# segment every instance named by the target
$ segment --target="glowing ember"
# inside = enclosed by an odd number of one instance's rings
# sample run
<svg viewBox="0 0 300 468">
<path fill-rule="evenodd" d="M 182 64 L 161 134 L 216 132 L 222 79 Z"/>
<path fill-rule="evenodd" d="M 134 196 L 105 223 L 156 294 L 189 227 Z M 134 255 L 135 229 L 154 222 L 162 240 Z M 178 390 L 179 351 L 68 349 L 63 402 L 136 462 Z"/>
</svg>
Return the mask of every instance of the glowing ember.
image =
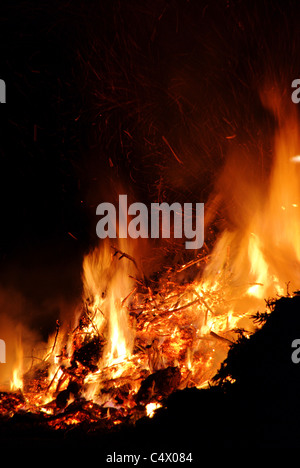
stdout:
<svg viewBox="0 0 300 468">
<path fill-rule="evenodd" d="M 147 416 L 150 418 L 152 418 L 153 417 L 156 410 L 162 406 L 163 405 L 161 405 L 157 403 L 149 403 L 146 407 Z"/>
</svg>

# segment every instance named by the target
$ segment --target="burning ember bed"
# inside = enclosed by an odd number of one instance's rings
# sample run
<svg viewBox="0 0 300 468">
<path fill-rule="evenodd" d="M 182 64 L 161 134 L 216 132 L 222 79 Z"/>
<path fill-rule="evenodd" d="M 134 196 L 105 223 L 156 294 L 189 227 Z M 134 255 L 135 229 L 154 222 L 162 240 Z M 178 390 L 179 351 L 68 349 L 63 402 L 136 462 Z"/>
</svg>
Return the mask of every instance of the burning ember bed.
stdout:
<svg viewBox="0 0 300 468">
<path fill-rule="evenodd" d="M 22 371 L 23 361 L 15 371 L 11 385 L 14 393 L 1 393 L 1 417 L 7 418 L 16 413 L 38 415 L 42 425 L 55 429 L 63 429 L 80 424 L 99 425 L 108 429 L 123 423 L 134 423 L 143 416 L 153 416 L 156 409 L 163 406 L 168 396 L 178 389 L 204 386 L 214 374 L 221 360 L 225 356 L 235 334 L 232 325 L 238 319 L 230 319 L 225 311 L 216 316 L 211 310 L 214 305 L 222 303 L 222 290 L 205 292 L 205 286 L 200 284 L 178 284 L 175 279 L 177 273 L 197 263 L 205 262 L 206 258 L 199 258 L 187 265 L 182 266 L 175 271 L 169 271 L 164 278 L 154 282 L 144 277 L 135 279 L 129 272 L 136 270 L 137 265 L 134 259 L 121 251 L 115 249 L 110 252 L 109 247 L 104 252 L 94 251 L 84 262 L 86 296 L 76 315 L 75 323 L 68 326 L 57 323 L 56 334 L 50 339 L 46 354 L 41 357 L 33 354 L 32 360 L 26 372 Z M 104 280 L 106 274 L 110 282 L 105 290 L 100 289 L 97 280 Z M 123 287 L 124 294 L 119 298 L 116 294 L 121 292 Z"/>
<path fill-rule="evenodd" d="M 148 456 L 154 451 L 163 453 L 169 450 L 181 451 L 188 456 L 187 450 L 193 451 L 194 463 L 199 459 L 199 438 L 205 446 L 233 448 L 239 447 L 296 446 L 300 436 L 297 421 L 300 414 L 297 402 L 300 389 L 299 371 L 291 359 L 290 345 L 295 335 L 294 331 L 300 327 L 300 296 L 296 294 L 291 297 L 284 297 L 269 303 L 266 312 L 257 314 L 252 320 L 260 327 L 248 337 L 241 329 L 236 344 L 231 344 L 228 355 L 212 380 L 213 387 L 199 390 L 194 387 L 176 391 L 180 386 L 180 367 L 168 367 L 152 373 L 142 380 L 138 391 L 131 396 L 121 377 L 105 381 L 108 389 L 105 393 L 112 402 L 110 406 L 97 403 L 80 396 L 82 389 L 79 383 L 87 363 L 69 369 L 66 377 L 69 381 L 66 390 L 60 390 L 50 403 L 41 404 L 41 386 L 47 391 L 50 381 L 46 377 L 45 362 L 31 370 L 24 378 L 27 388 L 12 393 L 1 392 L 0 439 L 8 446 L 36 447 L 37 439 L 40 447 L 71 447 L 78 443 L 83 447 L 102 447 L 102 460 L 110 453 L 120 454 L 131 452 Z M 144 417 L 150 405 L 163 407 L 151 418 Z M 195 431 L 195 420 L 204 422 Z M 73 392 L 72 401 L 67 402 Z M 90 367 L 86 374 L 90 374 Z"/>
</svg>

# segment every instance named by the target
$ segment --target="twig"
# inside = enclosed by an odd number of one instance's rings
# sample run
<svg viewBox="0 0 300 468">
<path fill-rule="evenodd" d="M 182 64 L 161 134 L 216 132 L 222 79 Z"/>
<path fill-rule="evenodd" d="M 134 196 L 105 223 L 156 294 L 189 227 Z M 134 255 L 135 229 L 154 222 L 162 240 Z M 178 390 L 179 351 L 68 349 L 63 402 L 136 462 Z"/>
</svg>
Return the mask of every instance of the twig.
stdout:
<svg viewBox="0 0 300 468">
<path fill-rule="evenodd" d="M 189 262 L 183 265 L 178 269 L 175 271 L 178 273 L 183 271 L 202 260 L 206 260 L 210 257 L 207 255 L 203 257 L 197 257 L 196 259 L 192 260 Z"/>
<path fill-rule="evenodd" d="M 213 310 L 209 307 L 205 300 L 201 297 L 195 289 L 192 289 L 192 292 L 197 295 L 198 298 L 201 303 L 205 306 L 207 310 L 205 315 L 205 326 L 207 322 L 207 319 L 208 313 L 207 311 L 212 312 L 211 313 L 213 316 L 214 314 Z"/>
<path fill-rule="evenodd" d="M 113 246 L 111 246 L 114 250 L 115 252 L 113 256 L 117 256 L 115 255 L 120 254 L 119 260 L 120 260 L 124 257 L 128 259 L 133 262 L 137 270 L 140 272 L 139 268 L 134 258 L 126 253 L 121 251 Z"/>
<path fill-rule="evenodd" d="M 233 341 L 221 336 L 216 333 L 212 331 L 210 331 L 210 335 L 222 341 L 223 341 L 227 342 L 231 344 L 235 343 Z"/>
<path fill-rule="evenodd" d="M 94 323 L 93 320 L 96 315 L 97 311 L 99 310 L 102 314 L 103 315 L 102 311 L 101 311 L 98 307 L 94 314 L 92 318 L 89 316 L 89 312 L 87 304 L 86 303 L 86 308 L 87 308 L 86 312 L 86 316 L 89 322 L 91 323 L 92 327 L 98 336 L 99 338 L 100 336 L 100 334 L 98 329 Z"/>
<path fill-rule="evenodd" d="M 59 366 L 55 373 L 50 383 L 47 388 L 46 393 L 49 391 L 58 373 L 60 369 L 60 368 Z"/>
<path fill-rule="evenodd" d="M 172 313 L 177 312 L 181 310 L 185 309 L 199 302 L 200 300 L 198 297 L 197 299 L 186 304 L 178 308 L 171 310 L 168 311 L 168 313 Z M 160 316 L 164 315 L 165 314 L 161 314 Z"/>
<path fill-rule="evenodd" d="M 53 346 L 51 351 L 51 355 L 53 353 L 55 348 L 58 335 L 60 327 L 60 323 L 58 319 L 56 322 L 56 332 L 54 341 Z"/>
<path fill-rule="evenodd" d="M 137 286 L 135 286 L 127 296 L 122 300 L 121 305 L 123 306 L 129 297 L 134 294 L 137 290 Z"/>
<path fill-rule="evenodd" d="M 53 345 L 51 350 L 49 354 L 44 358 L 45 361 L 49 359 L 49 358 L 52 354 L 54 351 L 56 344 L 59 331 L 60 327 L 60 323 L 59 320 L 56 320 L 56 332 Z"/>
</svg>

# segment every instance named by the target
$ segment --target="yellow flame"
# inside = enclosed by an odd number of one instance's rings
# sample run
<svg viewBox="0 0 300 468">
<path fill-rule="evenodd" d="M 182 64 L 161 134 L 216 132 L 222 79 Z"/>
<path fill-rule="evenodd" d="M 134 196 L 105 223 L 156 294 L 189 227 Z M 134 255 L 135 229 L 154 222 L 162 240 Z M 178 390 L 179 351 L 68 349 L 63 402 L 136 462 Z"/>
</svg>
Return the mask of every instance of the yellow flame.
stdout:
<svg viewBox="0 0 300 468">
<path fill-rule="evenodd" d="M 260 249 L 258 237 L 252 233 L 249 238 L 248 250 L 248 254 L 250 262 L 250 274 L 253 275 L 256 283 L 252 286 L 249 287 L 248 291 L 247 291 L 249 295 L 252 295 L 260 299 L 264 297 L 264 289 L 265 283 L 268 278 L 268 266 L 266 262 Z"/>
<path fill-rule="evenodd" d="M 110 301 L 109 326 L 109 340 L 110 344 L 109 351 L 109 362 L 116 360 L 123 359 L 130 357 L 131 351 L 130 342 L 130 331 L 128 322 L 127 315 L 125 308 L 121 306 L 121 301 L 115 298 L 115 293 L 112 293 Z"/>
<path fill-rule="evenodd" d="M 12 391 L 21 390 L 23 387 L 23 349 L 20 330 L 15 330 L 17 331 L 16 344 L 16 362 L 14 367 L 13 372 L 12 378 L 10 384 L 10 388 Z"/>
<path fill-rule="evenodd" d="M 22 373 L 21 369 L 14 369 L 13 372 L 13 376 L 10 384 L 10 388 L 13 392 L 14 391 L 22 389 L 23 386 Z"/>
</svg>

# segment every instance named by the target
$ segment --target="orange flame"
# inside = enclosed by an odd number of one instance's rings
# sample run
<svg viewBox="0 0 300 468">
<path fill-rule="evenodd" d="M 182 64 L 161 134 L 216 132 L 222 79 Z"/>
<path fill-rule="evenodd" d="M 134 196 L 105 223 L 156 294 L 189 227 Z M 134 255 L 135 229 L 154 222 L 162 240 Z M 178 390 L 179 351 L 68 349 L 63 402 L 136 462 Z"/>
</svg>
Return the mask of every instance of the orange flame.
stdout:
<svg viewBox="0 0 300 468">
<path fill-rule="evenodd" d="M 232 288 L 240 288 L 248 284 L 246 291 L 248 296 L 259 299 L 266 298 L 285 293 L 287 282 L 294 290 L 299 287 L 300 279 L 299 263 L 300 259 L 300 168 L 295 157 L 299 153 L 300 143 L 297 117 L 292 109 L 283 109 L 279 97 L 275 94 L 272 99 L 268 97 L 267 105 L 271 107 L 277 117 L 279 126 L 274 140 L 273 163 L 268 179 L 261 188 L 259 181 L 259 169 L 255 167 L 253 180 L 247 180 L 247 169 L 244 170 L 245 179 L 237 180 L 232 184 L 233 177 L 239 178 L 239 172 L 227 171 L 227 175 L 231 179 L 229 197 L 237 202 L 230 214 L 237 228 L 224 231 L 217 242 L 212 255 L 212 260 L 206 269 L 204 276 L 210 284 L 214 282 L 214 275 L 223 276 L 227 273 L 226 283 L 231 282 Z M 246 307 L 251 307 L 251 302 L 246 302 Z M 248 169 L 250 176 L 252 168 Z M 253 183 L 256 177 L 257 183 Z M 239 305 L 244 301 L 240 300 Z"/>
</svg>

